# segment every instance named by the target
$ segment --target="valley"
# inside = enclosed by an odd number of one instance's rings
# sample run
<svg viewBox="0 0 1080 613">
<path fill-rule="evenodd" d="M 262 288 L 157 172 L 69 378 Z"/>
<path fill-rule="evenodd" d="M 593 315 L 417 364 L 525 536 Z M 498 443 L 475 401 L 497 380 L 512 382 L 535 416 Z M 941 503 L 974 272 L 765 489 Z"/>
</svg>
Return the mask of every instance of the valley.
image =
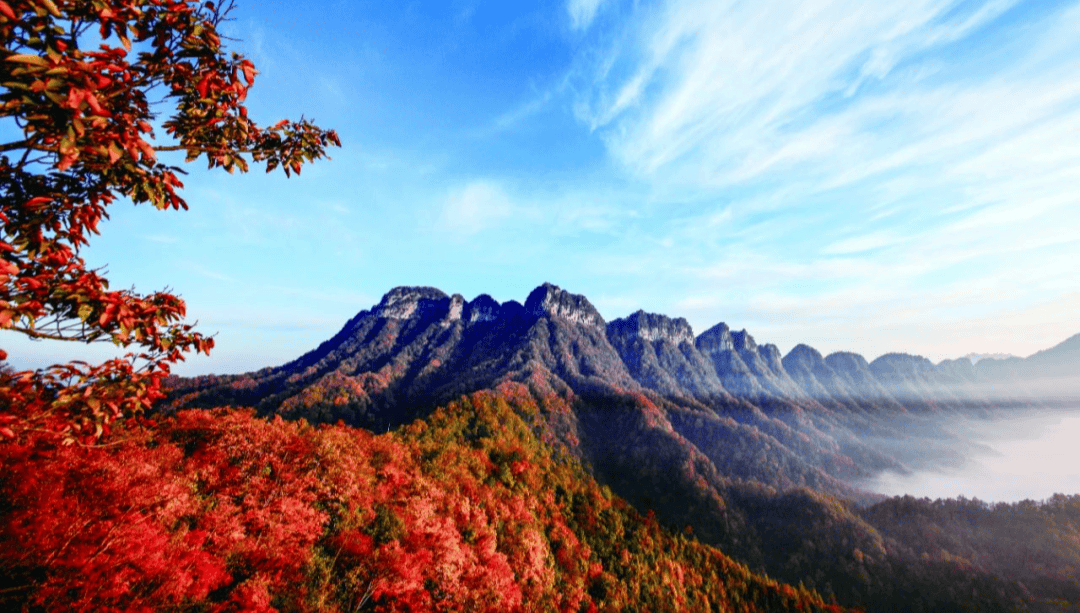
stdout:
<svg viewBox="0 0 1080 613">
<path fill-rule="evenodd" d="M 990 502 L 1014 502 L 1046 499 L 1059 492 L 1080 492 L 1080 472 L 1075 461 L 1075 445 L 1080 436 L 1080 407 L 1052 410 L 1002 411 L 1002 417 L 973 419 L 959 418 L 942 426 L 953 436 L 943 444 L 951 453 L 927 453 L 906 463 L 911 472 L 904 474 L 885 472 L 860 485 L 872 491 L 890 495 L 910 495 L 933 498 L 973 497 Z M 957 448 L 967 450 L 960 454 Z"/>
</svg>

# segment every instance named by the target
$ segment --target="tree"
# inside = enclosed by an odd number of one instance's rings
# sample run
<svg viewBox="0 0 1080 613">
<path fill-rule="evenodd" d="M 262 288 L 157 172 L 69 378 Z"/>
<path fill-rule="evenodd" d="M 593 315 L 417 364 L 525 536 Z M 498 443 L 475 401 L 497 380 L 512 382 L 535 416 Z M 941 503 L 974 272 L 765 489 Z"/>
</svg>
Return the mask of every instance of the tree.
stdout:
<svg viewBox="0 0 1080 613">
<path fill-rule="evenodd" d="M 210 168 L 247 172 L 248 159 L 298 175 L 302 164 L 325 156 L 326 147 L 341 145 L 335 132 L 321 129 L 305 119 L 259 128 L 249 117 L 244 102 L 257 73 L 250 60 L 224 49 L 218 27 L 233 7 L 231 1 L 161 0 L 0 0 L 0 127 L 22 136 L 0 145 L 0 328 L 38 339 L 114 343 L 132 351 L 97 366 L 76 361 L 35 371 L 0 370 L 0 439 L 17 437 L 22 429 L 45 429 L 73 440 L 98 437 L 117 417 L 139 415 L 162 396 L 161 381 L 186 351 L 209 352 L 214 342 L 184 323 L 185 303 L 167 289 L 144 295 L 131 290 L 110 290 L 102 269 L 89 270 L 79 253 L 107 216 L 106 208 L 120 200 L 151 204 L 160 209 L 186 209 L 178 168 L 161 162 L 158 152 L 185 151 L 187 163 L 204 156 Z M 154 121 L 158 119 L 171 141 L 156 145 Z M 0 348 L 0 362 L 8 355 Z"/>
</svg>

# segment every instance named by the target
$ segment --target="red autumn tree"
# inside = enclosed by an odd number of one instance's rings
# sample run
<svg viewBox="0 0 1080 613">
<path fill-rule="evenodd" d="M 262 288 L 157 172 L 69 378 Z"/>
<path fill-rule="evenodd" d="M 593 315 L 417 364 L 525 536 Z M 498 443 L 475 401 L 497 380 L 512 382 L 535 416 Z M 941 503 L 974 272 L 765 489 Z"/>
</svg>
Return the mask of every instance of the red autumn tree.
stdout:
<svg viewBox="0 0 1080 613">
<path fill-rule="evenodd" d="M 184 151 L 188 162 L 204 157 L 210 168 L 246 171 L 250 160 L 297 174 L 302 164 L 324 156 L 328 145 L 341 146 L 336 134 L 304 120 L 261 128 L 249 119 L 244 101 L 257 73 L 251 61 L 224 48 L 217 28 L 232 8 L 232 1 L 160 0 L 0 0 L 0 121 L 17 137 L 0 145 L 0 328 L 34 338 L 81 342 L 109 341 L 131 350 L 125 356 L 94 366 L 77 361 L 27 373 L 0 369 L 0 439 L 17 437 L 25 429 L 47 429 L 71 440 L 99 435 L 114 418 L 141 413 L 161 396 L 161 380 L 186 351 L 209 352 L 214 341 L 183 323 L 185 303 L 167 290 L 143 295 L 129 290 L 111 290 L 101 270 L 89 270 L 79 253 L 107 215 L 106 208 L 117 201 L 147 202 L 160 209 L 188 208 L 181 194 L 180 169 L 158 160 L 159 151 Z M 159 120 L 168 140 L 156 143 L 154 121 Z M 0 362 L 8 356 L 0 347 Z"/>
</svg>

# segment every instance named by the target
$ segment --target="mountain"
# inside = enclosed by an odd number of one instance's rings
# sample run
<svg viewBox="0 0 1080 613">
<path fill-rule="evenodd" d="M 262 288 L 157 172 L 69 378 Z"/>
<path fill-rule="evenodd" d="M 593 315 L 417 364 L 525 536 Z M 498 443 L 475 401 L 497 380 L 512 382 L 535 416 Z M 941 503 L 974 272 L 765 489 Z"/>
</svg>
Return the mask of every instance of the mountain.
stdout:
<svg viewBox="0 0 1080 613">
<path fill-rule="evenodd" d="M 887 531 L 864 520 L 858 506 L 878 503 L 884 498 L 857 485 L 884 470 L 902 472 L 934 446 L 948 451 L 952 435 L 939 427 L 944 415 L 986 416 L 1009 409 L 1069 401 L 1071 391 L 1044 397 L 1048 383 L 1075 375 L 1080 335 L 1025 360 L 947 361 L 937 365 L 919 356 L 891 353 L 871 361 L 847 351 L 824 356 L 810 346 L 798 345 L 783 357 L 775 344 L 760 344 L 747 332 L 719 323 L 697 336 L 685 320 L 641 311 L 607 323 L 588 299 L 545 282 L 522 302 L 499 303 L 486 294 L 471 300 L 427 287 L 395 287 L 370 309 L 358 313 L 334 337 L 290 363 L 248 374 L 171 380 L 168 408 L 251 406 L 260 414 L 325 423 L 343 422 L 381 432 L 428 417 L 437 408 L 472 393 L 522 386 L 542 412 L 534 427 L 538 436 L 579 460 L 596 479 L 643 512 L 652 509 L 664 524 L 677 528 L 690 525 L 699 539 L 770 575 L 834 593 L 847 604 L 887 606 L 898 584 L 881 585 L 874 577 L 893 573 L 897 554 L 887 547 Z M 1014 594 L 1005 583 L 997 593 Z"/>
<path fill-rule="evenodd" d="M 982 360 L 989 359 L 1008 359 L 1016 356 L 1004 353 L 970 353 L 959 359 L 967 359 L 973 364 L 975 364 Z"/>
<path fill-rule="evenodd" d="M 750 478 L 780 489 L 803 484 L 849 496 L 860 496 L 843 482 L 897 466 L 896 460 L 861 442 L 868 433 L 888 433 L 942 411 L 977 411 L 1038 402 L 1031 385 L 1075 364 L 1079 336 L 1026 360 L 982 362 L 948 361 L 935 365 L 923 357 L 890 353 L 869 362 L 857 354 L 841 352 L 826 356 L 803 344 L 782 357 L 774 344 L 758 344 L 747 330 L 733 331 L 722 322 L 696 336 L 686 320 L 641 311 L 607 323 L 587 298 L 546 283 L 530 293 L 523 304 L 513 301 L 500 304 L 485 294 L 471 301 L 428 287 L 398 287 L 387 293 L 380 303 L 352 318 L 336 336 L 291 363 L 245 375 L 174 380 L 170 406 L 253 405 L 259 412 L 331 423 L 340 420 L 379 431 L 407 422 L 462 394 L 495 387 L 501 380 L 532 381 L 563 394 L 571 393 L 598 416 L 607 396 L 634 399 L 640 413 L 659 420 L 646 430 L 692 452 L 701 452 L 727 477 Z M 553 432 L 572 444 L 582 458 L 598 452 L 604 437 L 586 432 L 578 413 L 553 420 Z M 767 456 L 786 468 L 764 475 L 761 462 L 740 452 L 742 446 L 758 448 L 764 441 Z M 1001 390 L 1003 379 L 1013 384 Z"/>
<path fill-rule="evenodd" d="M 359 313 L 337 335 L 313 351 L 281 367 L 235 377 L 203 377 L 174 384 L 172 406 L 253 405 L 260 413 L 332 423 L 338 420 L 378 430 L 405 423 L 462 394 L 492 388 L 505 379 L 532 383 L 563 395 L 572 394 L 577 404 L 573 415 L 552 417 L 553 434 L 567 442 L 581 458 L 606 458 L 595 463 L 601 471 L 623 462 L 626 439 L 608 436 L 608 426 L 634 414 L 641 424 L 625 426 L 646 437 L 662 439 L 680 462 L 700 463 L 718 485 L 724 482 L 717 468 L 729 477 L 750 478 L 781 489 L 801 484 L 853 496 L 857 493 L 841 479 L 868 475 L 865 461 L 880 469 L 894 464 L 859 444 L 840 420 L 812 398 L 787 374 L 775 345 L 758 346 L 747 331 L 731 332 L 722 323 L 696 338 L 686 321 L 641 312 L 608 324 L 586 298 L 546 283 L 531 292 L 523 305 L 513 301 L 498 305 L 486 295 L 471 301 L 430 288 L 395 288 L 370 310 Z M 762 446 L 782 470 L 774 470 L 754 456 Z M 612 398 L 633 407 L 612 412 Z M 848 447 L 859 456 L 859 464 L 843 450 Z"/>
</svg>

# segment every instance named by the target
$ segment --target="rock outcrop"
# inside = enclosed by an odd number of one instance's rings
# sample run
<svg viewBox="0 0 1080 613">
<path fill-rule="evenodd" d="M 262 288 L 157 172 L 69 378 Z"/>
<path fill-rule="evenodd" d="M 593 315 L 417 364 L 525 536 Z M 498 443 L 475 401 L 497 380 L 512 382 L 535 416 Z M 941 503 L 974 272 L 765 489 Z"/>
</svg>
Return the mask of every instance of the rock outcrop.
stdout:
<svg viewBox="0 0 1080 613">
<path fill-rule="evenodd" d="M 605 323 L 602 317 L 592 304 L 583 296 L 571 293 L 549 283 L 545 283 L 531 292 L 524 305 L 526 312 L 534 316 L 540 317 L 545 315 L 564 319 L 571 322 L 594 327 L 603 327 Z"/>
</svg>

